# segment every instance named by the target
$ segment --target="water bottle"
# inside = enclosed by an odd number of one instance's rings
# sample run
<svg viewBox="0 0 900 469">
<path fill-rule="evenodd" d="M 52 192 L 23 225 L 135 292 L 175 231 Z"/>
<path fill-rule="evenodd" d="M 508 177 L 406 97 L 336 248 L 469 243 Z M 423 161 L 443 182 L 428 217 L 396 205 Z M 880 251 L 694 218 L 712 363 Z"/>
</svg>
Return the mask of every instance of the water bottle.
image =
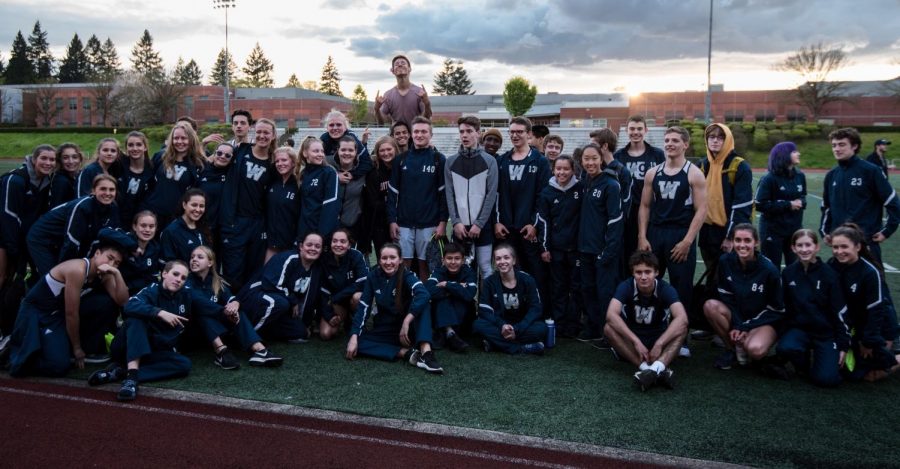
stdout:
<svg viewBox="0 0 900 469">
<path fill-rule="evenodd" d="M 546 347 L 551 348 L 555 347 L 556 343 L 556 328 L 555 323 L 553 319 L 546 319 L 545 321 L 547 328 L 547 332 Z"/>
</svg>

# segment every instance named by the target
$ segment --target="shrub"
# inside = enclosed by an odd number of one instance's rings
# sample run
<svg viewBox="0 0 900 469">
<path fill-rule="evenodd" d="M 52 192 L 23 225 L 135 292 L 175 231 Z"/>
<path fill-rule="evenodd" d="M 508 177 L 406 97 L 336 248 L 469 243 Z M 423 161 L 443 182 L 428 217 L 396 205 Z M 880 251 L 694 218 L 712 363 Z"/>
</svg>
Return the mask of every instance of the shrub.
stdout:
<svg viewBox="0 0 900 469">
<path fill-rule="evenodd" d="M 768 131 L 760 125 L 754 133 L 752 143 L 754 149 L 761 150 L 765 150 L 768 145 Z"/>
</svg>

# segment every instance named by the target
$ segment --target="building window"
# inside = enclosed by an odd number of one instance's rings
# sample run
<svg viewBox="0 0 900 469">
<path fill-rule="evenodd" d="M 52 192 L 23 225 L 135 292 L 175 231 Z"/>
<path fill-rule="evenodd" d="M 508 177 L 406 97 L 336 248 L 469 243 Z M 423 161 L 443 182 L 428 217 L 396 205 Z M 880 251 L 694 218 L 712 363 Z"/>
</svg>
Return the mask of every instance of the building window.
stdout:
<svg viewBox="0 0 900 469">
<path fill-rule="evenodd" d="M 744 116 L 742 113 L 734 112 L 726 112 L 724 116 L 726 122 L 743 122 Z"/>
<path fill-rule="evenodd" d="M 310 126 L 309 125 L 309 120 L 300 116 L 295 117 L 295 126 L 299 128 L 306 127 Z"/>
<path fill-rule="evenodd" d="M 192 96 L 185 96 L 184 99 L 185 113 L 188 114 L 192 114 L 194 110 L 194 97 Z"/>
<path fill-rule="evenodd" d="M 684 112 L 678 111 L 666 111 L 665 116 L 666 121 L 681 120 L 685 119 L 684 118 Z"/>
<path fill-rule="evenodd" d="M 580 128 L 584 127 L 584 121 L 581 119 L 571 119 L 569 122 L 569 127 Z"/>
<path fill-rule="evenodd" d="M 69 98 L 69 110 L 77 110 L 77 98 Z"/>
<path fill-rule="evenodd" d="M 592 119 L 591 122 L 591 126 L 595 128 L 603 128 L 607 127 L 608 121 L 607 119 L 603 118 L 601 119 Z"/>
<path fill-rule="evenodd" d="M 62 110 L 63 108 L 63 99 L 61 98 L 56 98 L 55 103 L 56 109 L 58 110 Z"/>
<path fill-rule="evenodd" d="M 82 99 L 82 109 L 89 110 L 91 109 L 91 102 L 90 98 L 86 97 Z"/>
<path fill-rule="evenodd" d="M 771 122 L 775 120 L 775 110 L 769 109 L 764 109 L 762 110 L 757 110 L 755 114 L 755 120 L 758 122 Z"/>
<path fill-rule="evenodd" d="M 207 101 L 209 98 L 209 96 L 205 95 L 201 95 L 199 98 L 200 101 Z"/>
<path fill-rule="evenodd" d="M 806 122 L 806 117 L 804 112 L 800 110 L 792 110 L 787 112 L 787 120 L 790 122 Z"/>
<path fill-rule="evenodd" d="M 275 121 L 276 128 L 283 129 L 289 128 L 288 127 L 288 119 L 284 118 L 276 118 Z"/>
</svg>

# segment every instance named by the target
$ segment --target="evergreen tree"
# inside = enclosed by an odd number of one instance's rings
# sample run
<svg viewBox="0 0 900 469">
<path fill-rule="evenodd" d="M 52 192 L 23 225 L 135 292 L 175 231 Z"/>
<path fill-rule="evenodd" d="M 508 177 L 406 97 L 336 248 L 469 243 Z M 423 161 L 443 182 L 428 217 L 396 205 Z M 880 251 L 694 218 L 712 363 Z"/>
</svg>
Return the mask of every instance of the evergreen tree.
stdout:
<svg viewBox="0 0 900 469">
<path fill-rule="evenodd" d="M 232 87 L 233 85 L 237 68 L 233 60 L 230 52 L 227 53 L 223 47 L 220 51 L 214 64 L 209 77 L 209 84 L 214 85 L 225 86 L 226 82 L 226 74 Z"/>
<path fill-rule="evenodd" d="M 173 79 L 176 84 L 188 86 L 197 85 L 201 84 L 202 73 L 195 61 L 192 59 L 186 64 L 181 56 L 179 56 L 173 74 Z"/>
<path fill-rule="evenodd" d="M 266 57 L 258 42 L 257 42 L 247 59 L 246 64 L 242 69 L 246 77 L 249 87 L 254 88 L 271 88 L 274 83 L 272 76 L 274 65 Z"/>
<path fill-rule="evenodd" d="M 92 76 L 96 74 L 101 66 L 103 59 L 103 55 L 102 44 L 94 33 L 92 34 L 85 44 L 84 51 L 86 57 L 88 61 L 89 71 L 89 75 Z"/>
<path fill-rule="evenodd" d="M 77 33 L 73 37 L 68 47 L 59 69 L 58 79 L 60 83 L 81 83 L 85 82 L 90 72 L 90 64 L 81 41 Z"/>
<path fill-rule="evenodd" d="M 25 84 L 34 83 L 34 68 L 29 57 L 28 46 L 24 37 L 19 30 L 12 44 L 9 61 L 4 74 L 4 78 L 5 84 Z"/>
<path fill-rule="evenodd" d="M 101 72 L 113 76 L 119 76 L 123 71 L 115 45 L 108 36 L 102 47 L 102 55 L 103 59 L 102 63 Z"/>
<path fill-rule="evenodd" d="M 132 55 L 131 59 L 132 65 L 132 70 L 143 76 L 153 79 L 161 79 L 165 74 L 160 54 L 153 48 L 153 39 L 148 30 L 145 29 L 142 36 L 132 49 Z"/>
<path fill-rule="evenodd" d="M 364 121 L 368 113 L 368 106 L 367 95 L 362 86 L 359 83 L 354 90 L 352 100 L 352 105 L 349 118 L 353 122 L 360 123 Z"/>
<path fill-rule="evenodd" d="M 290 76 L 290 77 L 288 81 L 285 86 L 285 87 L 290 88 L 303 88 L 302 84 L 301 83 L 295 73 Z"/>
<path fill-rule="evenodd" d="M 54 66 L 53 64 L 54 60 L 49 48 L 49 43 L 47 39 L 47 33 L 43 31 L 39 21 L 36 21 L 31 35 L 28 40 L 28 55 L 33 67 L 35 80 L 38 81 L 44 81 L 52 78 Z"/>
<path fill-rule="evenodd" d="M 442 70 L 435 75 L 433 92 L 442 95 L 469 95 L 474 94 L 471 81 L 468 77 L 467 72 L 464 68 L 461 61 L 455 61 L 449 57 L 444 60 Z"/>
<path fill-rule="evenodd" d="M 4 62 L 2 58 L 2 54 L 0 54 L 0 80 L 5 74 L 5 66 Z M 1 84 L 3 82 L 1 81 L 0 81 Z"/>
<path fill-rule="evenodd" d="M 340 82 L 341 78 L 337 69 L 331 56 L 329 55 L 326 63 L 323 68 L 318 90 L 323 93 L 330 95 L 344 97 L 340 89 Z"/>
</svg>

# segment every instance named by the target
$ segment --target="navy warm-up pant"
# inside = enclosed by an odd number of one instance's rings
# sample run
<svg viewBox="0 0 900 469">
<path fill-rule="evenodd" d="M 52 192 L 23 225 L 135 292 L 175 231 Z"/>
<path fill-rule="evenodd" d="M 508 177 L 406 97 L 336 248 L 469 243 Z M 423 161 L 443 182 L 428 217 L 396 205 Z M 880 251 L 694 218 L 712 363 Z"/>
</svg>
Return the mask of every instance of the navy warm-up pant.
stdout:
<svg viewBox="0 0 900 469">
<path fill-rule="evenodd" d="M 517 257 L 517 265 L 524 271 L 528 273 L 534 278 L 539 290 L 543 304 L 544 315 L 549 316 L 551 310 L 549 301 L 550 295 L 550 284 L 548 281 L 548 266 L 541 260 L 542 248 L 541 244 L 536 239 L 533 243 L 524 239 L 518 229 L 510 229 L 505 241 L 509 243 L 515 250 Z"/>
<path fill-rule="evenodd" d="M 779 340 L 776 349 L 778 354 L 789 360 L 797 370 L 808 371 L 811 380 L 815 385 L 828 387 L 838 385 L 842 380 L 839 371 L 839 359 L 840 353 L 834 340 L 815 339 L 806 332 L 800 329 L 793 328 L 786 331 Z M 810 361 L 810 351 L 812 351 L 812 361 Z"/>
<path fill-rule="evenodd" d="M 545 297 L 544 301 L 551 303 L 552 309 L 552 317 L 556 324 L 557 331 L 566 332 L 574 336 L 581 327 L 580 314 L 583 308 L 581 286 L 580 254 L 576 251 L 551 250 L 550 275 L 552 282 L 553 298 Z"/>
<path fill-rule="evenodd" d="M 696 266 L 697 244 L 692 242 L 687 258 L 681 262 L 672 262 L 671 257 L 671 251 L 677 243 L 684 239 L 689 228 L 669 228 L 657 226 L 651 226 L 647 235 L 653 252 L 660 262 L 659 276 L 662 277 L 668 270 L 669 282 L 677 292 L 679 299 L 686 310 L 690 310 L 691 305 L 694 277 Z"/>
<path fill-rule="evenodd" d="M 433 317 L 434 328 L 442 328 L 450 326 L 457 326 L 462 325 L 469 311 L 474 310 L 474 303 L 470 301 L 469 302 L 463 301 L 457 298 L 445 298 L 437 300 L 432 299 Z"/>
<path fill-rule="evenodd" d="M 362 356 L 366 356 L 389 361 L 395 361 L 399 352 L 403 347 L 399 339 L 399 333 L 402 323 L 378 325 L 369 330 L 364 330 L 357 337 L 357 353 Z M 431 315 L 426 311 L 411 322 L 408 334 L 413 343 L 413 347 L 422 342 L 432 343 L 432 328 Z"/>
<path fill-rule="evenodd" d="M 544 341 L 547 339 L 547 327 L 545 322 L 541 320 L 537 320 L 524 330 L 517 330 L 515 340 L 511 341 L 506 340 L 501 334 L 499 327 L 492 323 L 482 318 L 477 318 L 473 324 L 473 331 L 483 337 L 490 343 L 491 347 L 510 354 L 522 353 L 522 347 L 527 344 Z"/>
<path fill-rule="evenodd" d="M 269 340 L 286 340 L 307 339 L 309 334 L 302 317 L 293 317 L 291 305 L 287 298 L 279 293 L 260 291 L 251 292 L 249 301 L 242 302 L 242 308 L 247 312 L 247 318 L 259 335 Z"/>
<path fill-rule="evenodd" d="M 188 376 L 192 365 L 190 359 L 171 348 L 166 348 L 153 343 L 147 321 L 139 318 L 128 318 L 118 332 L 111 345 L 111 354 L 114 360 L 125 368 L 128 362 L 140 359 L 140 364 L 137 379 L 141 382 L 148 382 Z"/>
<path fill-rule="evenodd" d="M 243 312 L 239 312 L 239 320 L 237 324 L 233 323 L 222 314 L 215 316 L 195 316 L 195 320 L 198 324 L 201 331 L 208 344 L 213 342 L 217 338 L 224 338 L 225 335 L 233 334 L 241 348 L 248 351 L 253 344 L 261 341 L 260 337 L 254 328 L 252 323 Z"/>
<path fill-rule="evenodd" d="M 603 331 L 606 321 L 606 315 L 609 303 L 615 292 L 619 267 L 618 258 L 612 259 L 604 263 L 599 260 L 597 254 L 581 253 L 582 282 L 581 287 L 584 300 L 584 306 L 587 318 L 586 328 L 593 336 L 598 338 L 603 336 Z"/>
<path fill-rule="evenodd" d="M 65 375 L 71 367 L 71 346 L 66 330 L 65 313 L 61 311 L 46 313 L 34 308 L 23 305 L 19 312 L 10 342 L 10 375 L 16 377 L 35 375 L 56 377 Z"/>
<path fill-rule="evenodd" d="M 262 267 L 265 259 L 266 245 L 264 219 L 237 217 L 233 226 L 221 226 L 221 233 L 223 250 L 222 255 L 222 261 L 223 275 L 236 291 L 246 282 L 247 278 Z"/>
<path fill-rule="evenodd" d="M 781 263 L 783 257 L 785 266 L 792 264 L 797 258 L 791 248 L 791 244 L 790 240 L 792 235 L 785 236 L 769 233 L 761 234 L 762 239 L 760 249 L 762 254 L 766 257 L 770 259 L 777 268 L 781 269 Z"/>
</svg>

